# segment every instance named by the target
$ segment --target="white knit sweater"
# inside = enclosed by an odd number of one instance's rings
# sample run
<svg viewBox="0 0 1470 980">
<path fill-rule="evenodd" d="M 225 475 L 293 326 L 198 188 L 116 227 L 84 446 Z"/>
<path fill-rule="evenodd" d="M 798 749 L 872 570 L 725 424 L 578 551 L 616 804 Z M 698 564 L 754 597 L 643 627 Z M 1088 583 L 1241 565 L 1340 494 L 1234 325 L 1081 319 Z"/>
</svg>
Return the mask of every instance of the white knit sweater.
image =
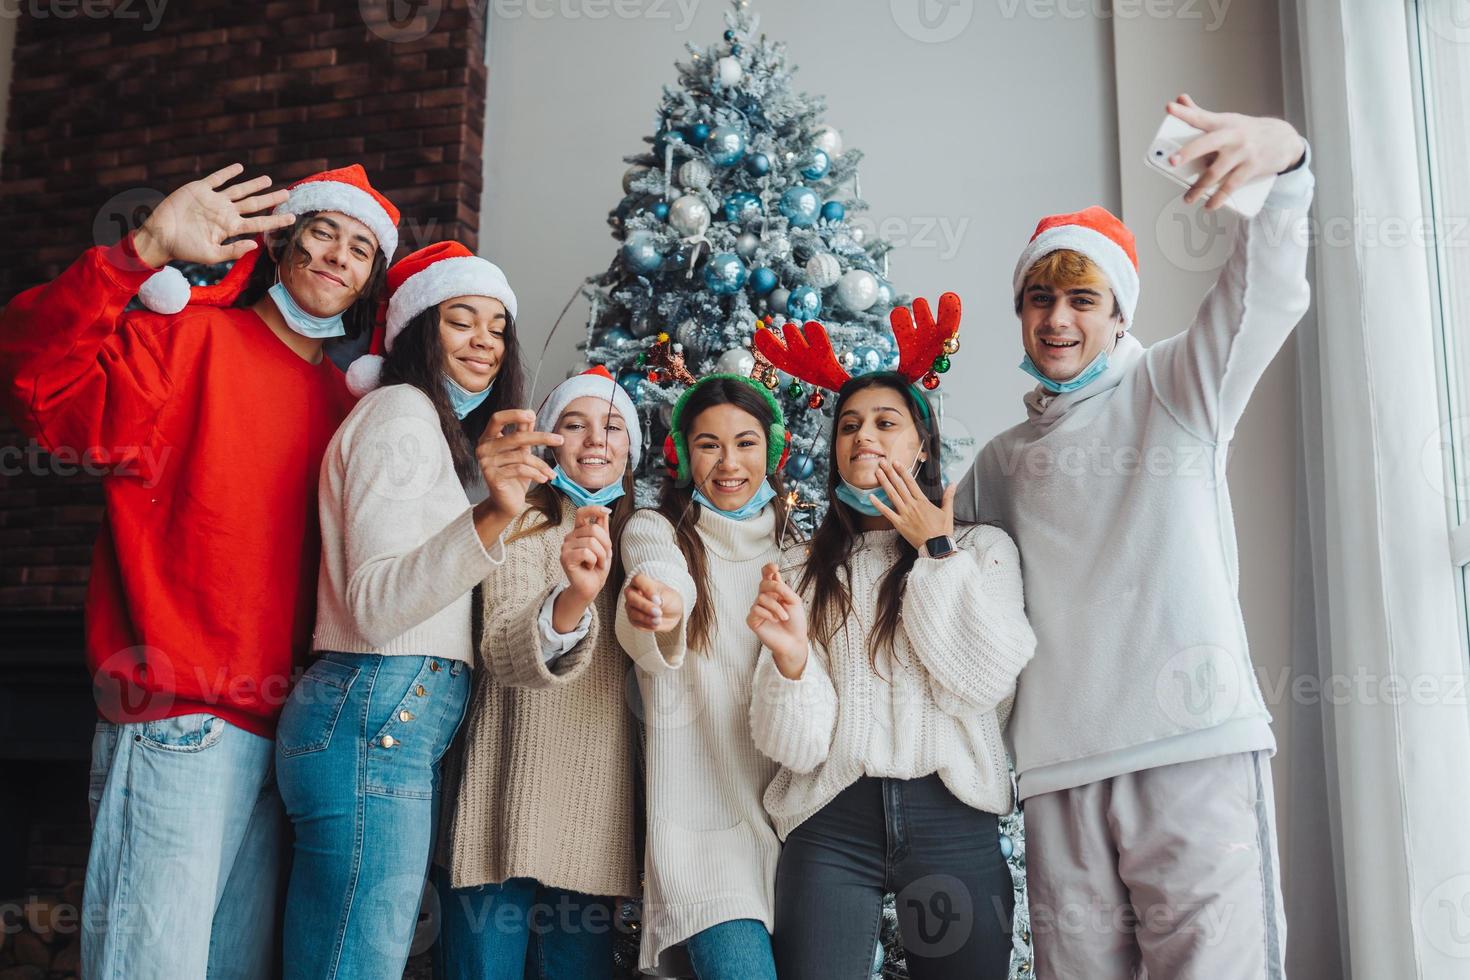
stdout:
<svg viewBox="0 0 1470 980">
<path fill-rule="evenodd" d="M 493 557 L 484 547 L 474 526 L 470 502 L 458 477 L 434 407 L 427 395 L 411 385 L 397 384 L 375 389 L 357 404 L 331 440 L 321 466 L 319 504 L 322 539 L 314 649 L 357 653 L 433 656 L 473 662 L 471 591 L 504 556 L 498 544 Z"/>
<path fill-rule="evenodd" d="M 1032 655 L 1036 641 L 1025 615 L 1019 557 L 1009 537 L 996 527 L 974 526 L 957 534 L 958 553 L 945 558 L 917 557 L 907 578 L 892 656 L 879 651 L 874 671 L 868 638 L 876 617 L 878 588 L 899 555 L 899 534 L 893 530 L 864 532 L 851 560 L 852 615 L 825 650 L 815 642 L 800 679 L 790 680 L 779 672 L 768 649 L 762 648 L 755 676 L 750 721 L 758 747 L 782 766 L 763 798 L 781 839 L 863 775 L 912 779 L 935 773 L 961 801 L 986 812 L 1009 813 L 1014 799 L 1001 730 L 1017 676 Z M 805 545 L 788 548 L 781 565 L 784 578 L 796 588 L 806 556 Z"/>
<path fill-rule="evenodd" d="M 957 516 L 997 521 L 1015 537 L 1025 559 L 1028 607 L 1039 641 L 1036 657 L 1020 678 L 1010 733 L 1022 799 L 1140 770 L 1242 752 L 1275 749 L 1268 712 L 1252 669 L 1239 601 L 1235 530 L 1225 471 L 1230 440 L 1256 383 L 1308 306 L 1305 220 L 1314 182 L 1307 166 L 1279 178 L 1261 213 L 1240 224 L 1233 251 L 1188 329 L 1145 350 L 1130 334 L 1121 339 L 1105 373 L 1076 392 L 1053 396 L 1039 388 L 1026 396 L 1027 419 L 989 442 L 956 493 Z"/>
<path fill-rule="evenodd" d="M 636 664 L 645 721 L 648 831 L 645 848 L 644 924 L 639 969 L 654 969 L 663 950 L 710 926 L 742 918 L 756 919 L 772 930 L 775 874 L 780 844 L 762 805 L 762 795 L 778 767 L 755 747 L 749 728 L 751 681 L 761 644 L 743 622 L 758 589 L 762 566 L 779 559 L 773 508 L 768 506 L 757 516 L 738 522 L 701 506 L 696 525 L 705 549 L 712 627 L 706 650 L 687 650 L 685 628 L 695 600 L 694 583 L 669 521 L 651 509 L 638 512 L 624 526 L 621 544 L 627 575 L 643 574 L 677 590 L 687 613 L 675 629 L 654 635 L 631 626 L 623 598 L 618 599 L 616 630 L 619 642 Z"/>
</svg>

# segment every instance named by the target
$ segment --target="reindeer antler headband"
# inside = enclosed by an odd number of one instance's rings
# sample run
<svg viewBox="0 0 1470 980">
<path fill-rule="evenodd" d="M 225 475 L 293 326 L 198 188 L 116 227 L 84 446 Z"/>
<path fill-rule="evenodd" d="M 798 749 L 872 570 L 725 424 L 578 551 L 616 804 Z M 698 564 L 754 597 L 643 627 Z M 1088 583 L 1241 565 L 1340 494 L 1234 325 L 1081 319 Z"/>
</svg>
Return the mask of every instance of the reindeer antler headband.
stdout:
<svg viewBox="0 0 1470 980">
<path fill-rule="evenodd" d="M 898 372 L 911 383 L 923 382 L 925 388 L 931 389 L 938 386 L 938 374 L 947 368 L 947 356 L 958 349 L 957 334 L 961 318 L 961 302 L 957 294 L 948 291 L 939 298 L 939 315 L 936 321 L 925 298 L 914 299 L 913 310 L 900 306 L 890 312 L 890 322 L 900 353 Z M 754 338 L 755 349 L 775 367 L 803 381 L 835 392 L 852 377 L 841 365 L 823 325 L 817 321 L 808 321 L 803 328 L 791 321 L 785 324 L 779 337 L 773 329 L 758 329 Z"/>
</svg>

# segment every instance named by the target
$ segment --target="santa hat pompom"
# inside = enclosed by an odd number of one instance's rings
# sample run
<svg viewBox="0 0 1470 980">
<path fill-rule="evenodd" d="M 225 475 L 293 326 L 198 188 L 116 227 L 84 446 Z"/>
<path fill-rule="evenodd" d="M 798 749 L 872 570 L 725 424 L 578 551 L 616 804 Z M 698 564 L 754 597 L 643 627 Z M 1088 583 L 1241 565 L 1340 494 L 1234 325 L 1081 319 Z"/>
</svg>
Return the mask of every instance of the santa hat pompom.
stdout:
<svg viewBox="0 0 1470 980">
<path fill-rule="evenodd" d="M 174 266 L 164 266 L 143 283 L 138 293 L 138 297 L 145 307 L 156 313 L 171 315 L 181 312 L 189 302 L 191 294 L 190 284 L 181 272 Z"/>
<path fill-rule="evenodd" d="M 346 373 L 346 383 L 351 393 L 360 398 L 379 387 L 385 358 L 376 354 L 364 354 L 351 362 Z"/>
</svg>

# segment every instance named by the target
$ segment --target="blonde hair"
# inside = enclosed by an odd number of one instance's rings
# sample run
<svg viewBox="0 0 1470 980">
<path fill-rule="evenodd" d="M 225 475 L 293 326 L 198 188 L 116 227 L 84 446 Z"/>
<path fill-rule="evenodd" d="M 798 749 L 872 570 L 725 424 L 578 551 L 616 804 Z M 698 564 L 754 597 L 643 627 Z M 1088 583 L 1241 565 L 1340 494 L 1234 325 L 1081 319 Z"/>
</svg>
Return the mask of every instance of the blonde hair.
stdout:
<svg viewBox="0 0 1470 980">
<path fill-rule="evenodd" d="M 1026 289 L 1033 285 L 1042 285 L 1063 290 L 1087 287 L 1103 287 L 1113 296 L 1112 317 L 1122 318 L 1121 308 L 1106 276 L 1095 262 L 1081 253 L 1067 249 L 1059 249 L 1048 253 L 1036 260 L 1027 271 L 1022 288 L 1015 301 L 1016 313 L 1020 313 Z"/>
</svg>

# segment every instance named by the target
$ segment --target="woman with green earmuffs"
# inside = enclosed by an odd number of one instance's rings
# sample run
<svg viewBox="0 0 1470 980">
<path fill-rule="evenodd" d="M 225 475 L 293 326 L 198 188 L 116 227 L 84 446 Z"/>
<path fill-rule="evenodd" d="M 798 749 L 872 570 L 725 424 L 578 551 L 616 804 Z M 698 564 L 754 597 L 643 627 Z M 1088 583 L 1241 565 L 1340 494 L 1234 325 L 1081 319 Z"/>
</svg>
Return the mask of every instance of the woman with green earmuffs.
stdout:
<svg viewBox="0 0 1470 980">
<path fill-rule="evenodd" d="M 691 385 L 675 405 L 664 450 L 670 473 L 658 508 L 637 511 L 625 524 L 620 546 L 628 579 L 617 605 L 616 637 L 634 662 L 643 704 L 646 752 L 647 823 L 641 969 L 654 970 L 672 947 L 684 943 L 697 980 L 776 980 L 770 937 L 780 843 L 761 800 L 779 766 L 755 748 L 749 722 L 752 682 L 761 644 L 745 621 L 765 565 L 777 561 L 787 513 L 779 474 L 789 443 L 778 402 L 760 383 L 738 375 L 716 374 Z"/>
</svg>

